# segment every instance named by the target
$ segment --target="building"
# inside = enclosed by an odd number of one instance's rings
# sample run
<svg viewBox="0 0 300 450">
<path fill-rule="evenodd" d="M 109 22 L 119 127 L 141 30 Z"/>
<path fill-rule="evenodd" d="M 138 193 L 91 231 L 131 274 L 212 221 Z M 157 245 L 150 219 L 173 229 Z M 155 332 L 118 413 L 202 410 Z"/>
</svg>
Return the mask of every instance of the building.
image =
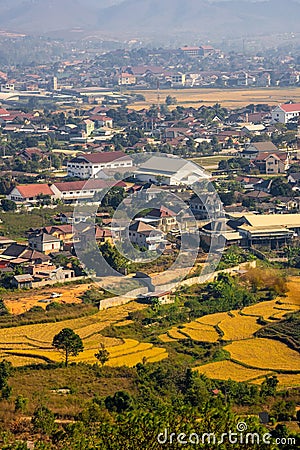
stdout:
<svg viewBox="0 0 300 450">
<path fill-rule="evenodd" d="M 38 233 L 34 233 L 30 235 L 28 239 L 28 243 L 30 248 L 38 251 L 43 253 L 47 255 L 58 252 L 61 250 L 61 240 L 52 235 L 42 232 Z"/>
<path fill-rule="evenodd" d="M 183 184 L 184 185 L 191 185 L 196 182 L 210 178 L 204 171 L 204 170 L 192 163 L 175 157 L 165 157 L 152 156 L 135 171 L 135 175 L 138 180 L 145 182 L 160 184 L 164 184 L 174 186 Z"/>
<path fill-rule="evenodd" d="M 185 46 L 180 49 L 183 54 L 184 55 L 188 57 L 199 57 L 200 55 L 200 47 L 192 46 L 194 47 Z"/>
<path fill-rule="evenodd" d="M 258 245 L 259 246 L 268 246 L 271 248 L 275 249 L 279 247 L 288 245 L 294 237 L 300 236 L 300 214 L 272 214 L 266 215 L 250 214 L 246 214 L 238 218 L 232 219 L 227 223 L 242 235 L 247 247 Z"/>
<path fill-rule="evenodd" d="M 112 188 L 113 186 L 122 187 L 126 187 L 126 183 L 122 181 L 119 182 L 102 180 L 103 179 L 90 179 L 92 180 L 80 181 L 64 182 L 54 183 L 51 187 L 51 189 L 55 198 L 62 200 L 66 203 L 71 203 L 78 200 L 92 200 L 95 194 L 99 193 L 106 189 Z M 84 219 L 81 215 L 81 219 L 78 221 L 84 221 Z M 73 218 L 73 222 L 76 223 L 76 218 Z"/>
<path fill-rule="evenodd" d="M 290 155 L 286 152 L 280 152 L 274 153 L 262 152 L 264 153 L 259 153 L 253 162 L 254 165 L 259 169 L 260 173 L 265 174 L 281 174 L 286 173 L 290 166 Z"/>
<path fill-rule="evenodd" d="M 95 178 L 98 172 L 102 169 L 107 169 L 128 168 L 132 167 L 133 163 L 131 158 L 123 152 L 119 151 L 114 152 L 103 152 L 87 154 L 82 154 L 77 156 L 70 161 L 67 165 L 68 172 L 68 176 L 73 177 L 78 177 L 82 179 Z"/>
<path fill-rule="evenodd" d="M 33 204 L 38 202 L 42 198 L 48 197 L 52 200 L 54 198 L 54 194 L 49 185 L 47 184 L 40 184 L 36 184 L 22 185 L 17 186 L 11 191 L 9 195 L 7 195 L 7 199 L 14 201 L 18 203 L 31 203 Z"/>
<path fill-rule="evenodd" d="M 272 122 L 275 123 L 277 123 L 275 122 L 287 124 L 288 122 L 297 120 L 300 116 L 300 103 L 290 103 L 286 104 L 278 105 L 272 112 Z"/>
<path fill-rule="evenodd" d="M 209 219 L 213 217 L 217 217 L 221 215 L 223 210 L 221 201 L 216 193 L 205 193 L 200 197 L 196 196 L 198 195 L 193 195 L 189 201 L 189 206 L 196 219 L 205 220 Z"/>
<path fill-rule="evenodd" d="M 135 85 L 137 80 L 136 81 L 136 76 L 132 74 L 128 73 L 121 73 L 118 79 L 118 84 L 121 86 L 131 85 Z"/>
<path fill-rule="evenodd" d="M 259 153 L 264 153 L 268 152 L 271 153 L 278 152 L 278 148 L 270 141 L 263 141 L 261 142 L 252 142 L 247 145 L 243 151 L 241 155 L 243 157 L 252 160 L 256 159 Z"/>
<path fill-rule="evenodd" d="M 137 244 L 140 248 L 144 248 L 148 251 L 154 251 L 158 249 L 164 242 L 164 237 L 163 233 L 154 227 L 141 221 L 142 220 L 137 220 L 129 226 L 128 233 L 129 238 L 132 244 Z"/>
<path fill-rule="evenodd" d="M 145 220 L 149 221 L 159 230 L 165 233 L 167 233 L 172 230 L 177 229 L 178 229 L 178 224 L 176 218 L 176 213 L 165 207 L 161 206 L 159 209 L 155 208 L 149 211 L 145 217 Z"/>
</svg>

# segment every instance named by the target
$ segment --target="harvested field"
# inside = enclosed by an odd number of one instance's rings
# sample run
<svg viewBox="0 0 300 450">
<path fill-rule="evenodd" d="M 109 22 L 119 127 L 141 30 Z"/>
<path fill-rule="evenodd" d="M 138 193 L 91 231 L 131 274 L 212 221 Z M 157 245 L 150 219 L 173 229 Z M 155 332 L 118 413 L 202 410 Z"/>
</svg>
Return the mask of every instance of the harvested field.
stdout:
<svg viewBox="0 0 300 450">
<path fill-rule="evenodd" d="M 165 103 L 165 99 L 169 95 L 177 98 L 177 104 L 181 106 L 198 108 L 203 105 L 210 106 L 216 103 L 221 103 L 222 106 L 229 108 L 236 108 L 246 106 L 253 103 L 258 104 L 266 103 L 271 105 L 275 105 L 279 103 L 284 103 L 292 99 L 296 102 L 300 102 L 300 88 L 282 88 L 226 89 L 205 89 L 201 88 L 177 89 L 167 89 L 160 92 L 161 103 Z M 131 93 L 143 94 L 146 100 L 142 102 L 137 102 L 130 106 L 132 109 L 139 110 L 149 107 L 153 104 L 157 104 L 157 90 L 140 90 L 136 91 L 128 91 Z M 175 104 L 172 108 L 176 108 Z"/>
</svg>

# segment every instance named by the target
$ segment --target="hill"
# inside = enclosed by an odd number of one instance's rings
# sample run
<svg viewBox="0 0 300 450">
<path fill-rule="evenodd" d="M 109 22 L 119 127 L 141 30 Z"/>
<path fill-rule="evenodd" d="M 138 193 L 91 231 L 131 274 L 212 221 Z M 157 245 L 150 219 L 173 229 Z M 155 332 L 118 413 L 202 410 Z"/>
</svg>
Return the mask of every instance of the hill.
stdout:
<svg viewBox="0 0 300 450">
<path fill-rule="evenodd" d="M 0 28 L 13 31 L 32 33 L 44 33 L 75 28 L 79 28 L 89 32 L 98 32 L 105 35 L 112 35 L 118 38 L 124 35 L 153 36 L 175 36 L 179 33 L 185 33 L 212 38 L 220 38 L 279 33 L 296 32 L 298 28 L 298 18 L 300 14 L 300 4 L 298 0 L 292 0 L 285 2 L 278 0 L 250 1 L 226 0 L 213 1 L 205 0 L 187 0 L 183 2 L 179 0 L 74 0 L 0 0 Z"/>
</svg>

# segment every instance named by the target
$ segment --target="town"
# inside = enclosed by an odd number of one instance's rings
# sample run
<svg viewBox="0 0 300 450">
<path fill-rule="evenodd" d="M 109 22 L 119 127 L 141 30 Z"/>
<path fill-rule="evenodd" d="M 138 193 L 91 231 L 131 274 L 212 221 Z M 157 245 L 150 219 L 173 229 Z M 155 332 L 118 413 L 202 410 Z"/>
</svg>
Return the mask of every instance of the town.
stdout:
<svg viewBox="0 0 300 450">
<path fill-rule="evenodd" d="M 297 33 L 237 37 L 232 39 L 196 37 L 179 32 L 173 40 L 155 47 L 147 36 L 137 39 L 130 28 L 122 38 L 107 36 L 101 40 L 93 29 L 84 32 L 79 26 L 65 31 L 54 28 L 54 34 L 28 34 L 15 24 L 14 31 L 0 31 L 0 445 L 3 450 L 65 449 L 162 449 L 159 438 L 166 429 L 185 437 L 194 429 L 202 438 L 203 448 L 212 449 L 212 431 L 246 431 L 254 434 L 253 442 L 236 444 L 238 449 L 261 449 L 260 436 L 270 436 L 270 448 L 290 450 L 299 446 L 299 370 L 300 180 L 300 59 Z M 93 9 L 79 1 L 65 5 L 71 18 L 79 10 L 84 22 Z M 40 1 L 18 4 L 14 11 L 22 10 L 22 18 L 39 11 Z M 106 1 L 107 21 L 124 7 L 123 3 Z M 205 3 L 207 10 L 219 13 L 229 7 L 213 1 Z M 59 19 L 54 0 L 44 12 Z M 15 17 L 6 3 L 3 10 L 6 18 Z M 165 448 L 179 448 L 181 444 L 173 442 Z M 264 2 L 255 3 L 263 15 Z M 125 2 L 129 12 L 136 2 Z M 60 38 L 65 32 L 73 38 Z"/>
</svg>

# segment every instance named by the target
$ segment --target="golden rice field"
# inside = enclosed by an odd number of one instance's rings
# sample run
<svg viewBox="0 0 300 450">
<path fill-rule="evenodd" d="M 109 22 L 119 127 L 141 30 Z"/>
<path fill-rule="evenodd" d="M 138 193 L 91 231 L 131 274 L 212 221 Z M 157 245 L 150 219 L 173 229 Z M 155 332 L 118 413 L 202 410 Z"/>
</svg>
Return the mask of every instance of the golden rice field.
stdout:
<svg viewBox="0 0 300 450">
<path fill-rule="evenodd" d="M 64 328 L 70 328 L 80 335 L 83 341 L 84 347 L 84 351 L 74 358 L 77 362 L 86 362 L 93 363 L 97 361 L 94 355 L 99 347 L 100 343 L 103 343 L 109 352 L 110 358 L 107 365 L 116 366 L 126 365 L 133 366 L 145 359 L 152 362 L 161 360 L 169 356 L 164 348 L 155 347 L 151 344 L 145 343 L 141 343 L 132 339 L 124 340 L 102 336 L 101 331 L 109 325 L 116 325 L 123 326 L 129 323 L 126 319 L 129 313 L 134 310 L 145 308 L 146 306 L 133 302 L 114 309 L 114 314 L 110 311 L 102 311 L 94 315 L 81 318 L 46 324 L 39 324 L 22 326 L 4 329 L 0 329 L 0 358 L 5 358 L 11 361 L 15 367 L 30 364 L 35 364 L 47 361 L 59 362 L 63 360 L 63 355 L 52 348 L 52 342 L 54 335 L 58 333 Z"/>
<path fill-rule="evenodd" d="M 204 324 L 215 326 L 219 324 L 220 322 L 228 317 L 228 313 L 226 312 L 220 312 L 222 313 L 217 313 L 209 315 L 204 316 L 198 319 L 195 320 L 198 322 Z"/>
<path fill-rule="evenodd" d="M 201 324 L 197 322 L 191 322 L 181 329 L 181 333 L 187 336 L 196 341 L 203 342 L 217 342 L 220 336 L 219 335 L 215 328 L 211 326 L 206 326 Z"/>
<path fill-rule="evenodd" d="M 257 322 L 257 318 L 253 317 L 244 316 L 237 314 L 233 317 L 228 315 L 224 320 L 219 323 L 219 327 L 223 333 L 223 339 L 228 341 L 235 340 L 249 339 L 251 336 L 262 327 Z"/>
<path fill-rule="evenodd" d="M 267 320 L 273 317 L 282 318 L 286 314 L 295 310 L 298 310 L 300 306 L 298 306 L 295 304 L 289 304 L 285 303 L 281 305 L 278 300 L 273 300 L 271 301 L 263 302 L 243 308 L 242 313 L 248 316 L 262 317 L 263 319 Z"/>
<path fill-rule="evenodd" d="M 109 360 L 106 365 L 114 367 L 125 365 L 131 367 L 146 360 L 147 361 L 159 361 L 168 357 L 168 355 L 165 349 L 153 346 L 153 344 L 143 343 L 132 340 L 125 340 L 125 342 L 119 345 L 115 345 L 111 347 L 106 347 L 109 353 Z M 56 362 L 60 362 L 63 360 L 63 356 L 60 352 L 50 349 L 48 350 L 18 350 L 16 355 L 16 350 L 7 350 L 3 356 L 8 359 L 16 366 L 27 364 L 43 363 L 46 357 L 48 361 Z M 76 359 L 76 362 L 97 363 L 95 356 L 96 348 L 84 348 L 86 349 L 75 358 L 70 358 L 71 361 Z"/>
<path fill-rule="evenodd" d="M 286 389 L 300 386 L 300 374 L 276 374 L 276 376 L 279 382 L 279 387 L 282 388 Z M 260 384 L 265 380 L 263 379 L 258 379 L 251 382 L 253 384 Z"/>
<path fill-rule="evenodd" d="M 289 348 L 287 345 L 275 340 L 262 338 L 253 338 L 248 340 L 236 341 L 226 346 L 225 349 L 230 353 L 232 360 L 240 362 L 254 368 L 258 368 L 266 370 L 281 370 L 296 371 L 300 372 L 300 358 L 298 352 Z"/>
<path fill-rule="evenodd" d="M 160 99 L 161 103 L 165 103 L 165 99 L 169 95 L 177 98 L 177 104 L 181 106 L 198 108 L 203 105 L 211 106 L 217 102 L 228 108 L 234 108 L 243 107 L 249 104 L 253 103 L 257 104 L 266 103 L 273 105 L 280 103 L 284 103 L 292 99 L 296 102 L 300 102 L 300 88 L 280 88 L 228 89 L 206 89 L 200 88 L 178 89 L 173 89 L 161 90 L 160 95 Z M 137 102 L 130 106 L 132 109 L 139 110 L 150 107 L 153 104 L 157 104 L 157 90 L 140 90 L 135 93 L 144 95 L 146 100 L 141 102 Z M 135 92 L 130 90 L 130 93 Z"/>
<path fill-rule="evenodd" d="M 211 363 L 196 367 L 195 369 L 198 373 L 203 374 L 210 378 L 221 380 L 231 379 L 236 381 L 241 382 L 252 380 L 259 377 L 263 377 L 269 373 L 268 371 L 247 368 L 239 365 L 229 360 L 222 361 Z"/>
</svg>

